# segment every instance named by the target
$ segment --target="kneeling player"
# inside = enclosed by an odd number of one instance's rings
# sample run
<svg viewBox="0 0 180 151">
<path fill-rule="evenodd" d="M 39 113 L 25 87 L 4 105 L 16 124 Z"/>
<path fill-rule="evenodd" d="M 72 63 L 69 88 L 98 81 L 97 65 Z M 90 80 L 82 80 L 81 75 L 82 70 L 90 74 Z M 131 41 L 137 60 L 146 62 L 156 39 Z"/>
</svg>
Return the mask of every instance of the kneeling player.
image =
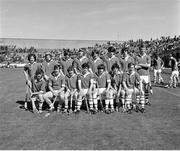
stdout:
<svg viewBox="0 0 180 151">
<path fill-rule="evenodd" d="M 55 65 L 54 68 L 53 74 L 50 76 L 49 80 L 48 87 L 50 91 L 44 94 L 44 99 L 50 107 L 50 111 L 52 111 L 54 109 L 54 105 L 51 101 L 50 99 L 54 98 L 55 96 L 55 99 L 58 95 L 60 99 L 57 110 L 59 112 L 61 108 L 62 102 L 64 102 L 64 98 L 66 97 L 64 92 L 65 84 L 65 78 L 60 72 L 60 67 L 59 65 Z"/>
<path fill-rule="evenodd" d="M 128 72 L 124 74 L 123 79 L 123 84 L 125 91 L 125 105 L 128 113 L 131 113 L 132 99 L 133 94 L 137 95 L 136 96 L 135 100 L 136 98 L 137 100 L 135 101 L 139 101 L 140 95 L 141 97 L 140 102 L 142 106 L 141 110 L 139 111 L 144 112 L 145 101 L 144 98 L 144 93 L 142 89 L 142 84 L 139 74 L 135 72 L 134 65 L 135 64 L 129 63 L 128 66 Z M 136 87 L 137 84 L 139 84 L 139 88 Z"/>
<path fill-rule="evenodd" d="M 115 93 L 113 88 L 111 86 L 111 82 L 110 75 L 105 71 L 105 67 L 104 64 L 100 64 L 98 67 L 98 72 L 95 78 L 97 82 L 97 93 L 93 93 L 94 104 L 97 104 L 97 101 L 98 99 L 105 100 L 106 111 L 104 112 L 109 113 L 114 111 L 114 100 L 113 102 L 114 96 L 113 98 L 114 93 Z M 109 103 L 111 108 L 110 110 L 109 108 Z M 98 97 L 96 96 L 100 96 L 100 98 Z"/>
<path fill-rule="evenodd" d="M 67 69 L 68 73 L 69 76 L 66 76 L 66 82 L 67 92 L 69 92 L 70 100 L 70 113 L 72 110 L 72 100 L 75 99 L 73 100 L 77 101 L 78 92 L 77 91 L 77 82 L 78 76 L 74 73 L 74 69 L 73 66 L 71 66 Z M 68 102 L 65 102 L 65 108 L 69 107 L 68 106 Z M 75 111 L 76 113 L 76 108 Z M 77 103 L 76 101 L 75 103 Z"/>
<path fill-rule="evenodd" d="M 113 63 L 111 70 L 112 68 L 112 73 L 113 73 L 111 77 L 111 84 L 112 86 L 115 90 L 117 92 L 116 97 L 116 111 L 118 111 L 120 106 L 120 102 L 119 99 L 121 99 L 123 106 L 123 110 L 124 108 L 124 104 L 125 90 L 124 92 L 122 85 L 123 73 L 124 72 L 120 71 L 120 69 L 119 65 L 115 63 L 114 65 Z"/>
<path fill-rule="evenodd" d="M 93 84 L 93 74 L 88 71 L 89 67 L 88 63 L 84 63 L 82 66 L 82 75 L 79 74 L 78 77 L 78 88 L 79 92 L 77 102 L 77 109 L 76 113 L 79 113 L 80 111 L 80 106 L 81 108 L 83 98 L 85 97 L 85 99 L 88 99 L 90 107 L 91 112 L 93 109 L 92 95 L 91 95 Z"/>
<path fill-rule="evenodd" d="M 38 100 L 39 102 L 39 113 L 42 113 L 42 108 L 44 100 L 43 95 L 44 92 L 45 94 L 45 89 L 46 83 L 43 78 L 43 71 L 39 68 L 38 68 L 35 73 L 35 75 L 33 79 L 32 80 L 32 98 L 30 99 L 35 99 L 32 101 Z"/>
</svg>

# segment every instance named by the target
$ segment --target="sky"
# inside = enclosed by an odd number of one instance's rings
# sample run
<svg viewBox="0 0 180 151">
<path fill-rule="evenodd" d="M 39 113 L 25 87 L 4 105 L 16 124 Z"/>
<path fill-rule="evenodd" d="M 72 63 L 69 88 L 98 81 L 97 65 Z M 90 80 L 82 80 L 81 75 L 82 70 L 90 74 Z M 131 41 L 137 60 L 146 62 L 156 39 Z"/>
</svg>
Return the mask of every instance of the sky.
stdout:
<svg viewBox="0 0 180 151">
<path fill-rule="evenodd" d="M 136 40 L 142 38 L 142 39 L 159 38 L 162 36 L 169 36 L 180 35 L 180 0 L 0 0 L 0 38 L 20 38 L 43 39 L 58 39 L 81 40 L 120 40 L 120 41 L 132 39 Z"/>
</svg>

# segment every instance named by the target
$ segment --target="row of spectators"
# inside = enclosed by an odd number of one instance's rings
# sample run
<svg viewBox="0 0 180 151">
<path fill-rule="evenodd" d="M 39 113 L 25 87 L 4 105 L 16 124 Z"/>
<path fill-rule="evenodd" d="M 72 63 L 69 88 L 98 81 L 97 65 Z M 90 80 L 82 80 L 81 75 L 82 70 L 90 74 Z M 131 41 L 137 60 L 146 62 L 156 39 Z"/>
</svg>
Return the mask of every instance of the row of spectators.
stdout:
<svg viewBox="0 0 180 151">
<path fill-rule="evenodd" d="M 145 40 L 140 39 L 136 40 L 137 41 L 132 40 L 121 42 L 110 42 L 110 41 L 101 45 L 97 44 L 93 45 L 95 46 L 84 48 L 80 48 L 83 49 L 88 53 L 86 54 L 91 54 L 92 50 L 95 49 L 100 51 L 100 54 L 106 53 L 108 47 L 111 46 L 115 47 L 116 48 L 116 52 L 121 54 L 121 50 L 125 47 L 128 48 L 129 51 L 131 55 L 135 55 L 139 53 L 139 47 L 142 47 L 140 46 L 145 45 L 148 51 L 149 55 L 153 57 L 155 54 L 159 54 L 162 58 L 166 59 L 165 53 L 166 54 L 172 53 L 175 50 L 180 49 L 180 36 L 169 37 L 171 36 L 165 37 L 164 36 L 158 39 L 152 39 L 144 41 Z M 32 53 L 36 53 L 37 55 L 37 61 L 42 63 L 44 55 L 43 53 L 38 53 L 38 50 L 33 47 L 29 48 L 30 49 L 24 48 L 16 48 L 14 45 L 13 49 L 10 50 L 10 52 L 3 55 L 1 55 L 0 60 L 1 62 L 5 60 L 7 61 L 7 60 L 11 62 L 24 62 L 26 59 L 27 54 Z M 61 53 L 65 51 L 69 51 L 70 52 L 72 57 L 73 57 L 77 56 L 79 49 L 68 49 L 62 48 L 64 49 L 54 49 L 50 50 L 50 52 L 56 61 Z"/>
</svg>

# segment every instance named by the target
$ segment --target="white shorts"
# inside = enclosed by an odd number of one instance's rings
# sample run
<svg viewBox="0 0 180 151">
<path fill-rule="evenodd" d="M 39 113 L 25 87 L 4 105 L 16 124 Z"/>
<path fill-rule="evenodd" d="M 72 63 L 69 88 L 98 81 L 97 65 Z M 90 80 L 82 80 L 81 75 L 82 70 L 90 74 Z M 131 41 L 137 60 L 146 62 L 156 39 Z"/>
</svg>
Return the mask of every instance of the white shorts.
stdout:
<svg viewBox="0 0 180 151">
<path fill-rule="evenodd" d="M 154 69 L 154 73 L 156 74 L 157 73 L 161 73 L 163 71 L 160 69 Z"/>
<path fill-rule="evenodd" d="M 175 77 L 173 76 L 178 77 L 179 77 L 179 71 L 172 71 L 171 77 Z"/>
<path fill-rule="evenodd" d="M 85 96 L 87 94 L 88 90 L 89 89 L 82 89 L 82 94 L 80 95 Z"/>
<path fill-rule="evenodd" d="M 149 84 L 147 83 L 151 82 L 149 80 L 149 76 L 147 75 L 143 76 L 140 76 L 140 78 L 142 82 L 143 83 Z"/>
</svg>

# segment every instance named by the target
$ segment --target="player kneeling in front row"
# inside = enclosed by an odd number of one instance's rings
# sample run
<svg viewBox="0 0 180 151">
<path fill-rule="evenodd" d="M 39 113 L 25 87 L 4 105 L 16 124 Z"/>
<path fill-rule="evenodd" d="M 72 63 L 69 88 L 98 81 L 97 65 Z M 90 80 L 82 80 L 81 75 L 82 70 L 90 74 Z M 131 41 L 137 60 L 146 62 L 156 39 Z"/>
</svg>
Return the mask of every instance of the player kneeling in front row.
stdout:
<svg viewBox="0 0 180 151">
<path fill-rule="evenodd" d="M 122 83 L 123 77 L 123 73 L 120 69 L 119 65 L 115 63 L 115 64 L 112 65 L 111 70 L 112 68 L 112 73 L 113 73 L 111 77 L 111 84 L 114 89 L 116 93 L 116 97 L 115 101 L 116 111 L 119 111 L 120 105 L 120 99 L 121 99 L 123 107 L 124 110 L 124 106 L 125 102 L 124 103 L 125 91 L 123 90 Z"/>
<path fill-rule="evenodd" d="M 59 112 L 62 107 L 62 103 L 64 102 L 66 97 L 64 92 L 65 84 L 65 78 L 60 72 L 60 67 L 59 65 L 55 65 L 54 68 L 54 70 L 52 74 L 49 79 L 48 87 L 50 91 L 44 94 L 44 99 L 50 107 L 50 111 L 52 111 L 54 108 L 54 102 L 52 103 L 50 99 L 59 97 L 59 101 L 60 100 L 57 108 L 57 112 Z"/>
<path fill-rule="evenodd" d="M 66 84 L 67 92 L 69 93 L 68 97 L 70 98 L 70 108 L 69 112 L 71 113 L 72 111 L 73 105 L 72 107 L 73 101 L 74 99 L 76 104 L 77 102 L 76 103 L 78 94 L 77 89 L 77 84 L 78 76 L 75 74 L 73 66 L 71 66 L 67 69 L 69 76 L 66 76 Z M 68 102 L 65 102 L 65 108 L 68 108 Z M 74 111 L 76 112 L 76 108 Z"/>
<path fill-rule="evenodd" d="M 35 75 L 32 79 L 32 97 L 31 99 L 35 102 L 37 99 L 39 103 L 39 113 L 42 113 L 42 108 L 44 100 L 43 95 L 44 92 L 45 94 L 45 89 L 46 83 L 43 78 L 43 71 L 39 68 L 38 68 L 35 73 Z"/>
<path fill-rule="evenodd" d="M 93 108 L 92 94 L 93 80 L 93 74 L 88 71 L 89 67 L 88 63 L 84 63 L 83 65 L 82 63 L 82 76 L 80 73 L 78 76 L 78 87 L 79 93 L 78 95 L 76 113 L 79 113 L 80 112 L 80 108 L 82 104 L 82 100 L 85 99 L 89 101 L 90 109 L 92 112 Z M 86 106 L 87 108 L 89 107 L 87 106 Z"/>
<path fill-rule="evenodd" d="M 96 87 L 97 91 L 94 91 L 93 95 L 93 99 L 96 104 L 97 104 L 97 100 L 102 99 L 99 101 L 105 100 L 105 112 L 108 114 L 114 111 L 114 96 L 113 96 L 115 92 L 113 88 L 111 86 L 111 82 L 110 75 L 105 71 L 105 67 L 104 64 L 100 64 L 97 68 L 98 68 L 98 72 L 94 79 L 96 82 Z M 109 110 L 109 106 L 110 104 L 110 108 Z M 103 105 L 102 103 L 101 105 Z"/>
<path fill-rule="evenodd" d="M 130 63 L 128 65 L 128 72 L 124 74 L 123 79 L 123 84 L 125 91 L 125 106 L 127 110 L 128 113 L 131 113 L 132 105 L 133 101 L 132 103 L 133 94 L 135 94 L 136 97 L 134 98 L 136 99 L 134 103 L 139 102 L 139 98 L 140 98 L 141 108 L 140 110 L 143 114 L 144 110 L 145 102 L 144 97 L 144 93 L 142 89 L 142 84 L 139 74 L 135 72 L 134 64 Z M 136 86 L 139 85 L 139 87 Z"/>
</svg>

